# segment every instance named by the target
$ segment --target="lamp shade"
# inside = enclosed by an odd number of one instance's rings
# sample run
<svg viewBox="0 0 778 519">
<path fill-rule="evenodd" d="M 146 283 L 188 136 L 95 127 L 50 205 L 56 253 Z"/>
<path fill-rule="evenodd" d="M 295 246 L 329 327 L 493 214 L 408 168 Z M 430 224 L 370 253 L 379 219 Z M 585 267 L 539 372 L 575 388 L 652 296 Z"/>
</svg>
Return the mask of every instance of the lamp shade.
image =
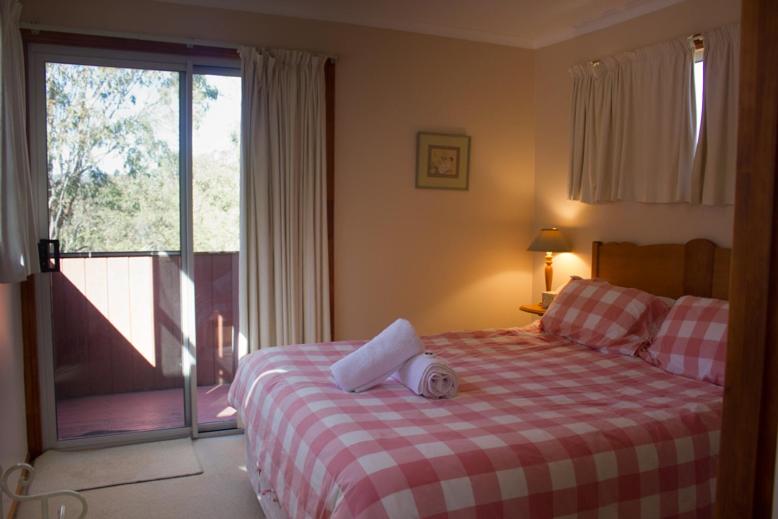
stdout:
<svg viewBox="0 0 778 519">
<path fill-rule="evenodd" d="M 550 252 L 567 252 L 571 250 L 570 244 L 557 227 L 550 228 L 542 228 L 528 248 L 529 251 Z"/>
</svg>

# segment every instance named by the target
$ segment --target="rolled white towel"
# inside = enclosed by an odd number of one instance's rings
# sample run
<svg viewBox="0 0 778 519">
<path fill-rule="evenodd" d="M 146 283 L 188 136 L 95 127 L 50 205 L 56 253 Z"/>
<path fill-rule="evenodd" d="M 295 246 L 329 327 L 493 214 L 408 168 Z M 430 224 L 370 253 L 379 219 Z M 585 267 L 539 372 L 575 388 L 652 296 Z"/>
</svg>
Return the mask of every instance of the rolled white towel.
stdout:
<svg viewBox="0 0 778 519">
<path fill-rule="evenodd" d="M 411 324 L 406 319 L 398 319 L 370 341 L 333 364 L 330 370 L 338 386 L 346 391 L 357 392 L 364 391 L 383 382 L 404 363 L 410 358 L 424 351 L 424 347 Z"/>
<path fill-rule="evenodd" d="M 393 374 L 391 378 L 400 382 L 416 394 L 429 398 L 453 398 L 458 392 L 458 378 L 453 369 L 441 359 L 430 352 L 426 352 L 413 357 L 406 362 Z"/>
</svg>

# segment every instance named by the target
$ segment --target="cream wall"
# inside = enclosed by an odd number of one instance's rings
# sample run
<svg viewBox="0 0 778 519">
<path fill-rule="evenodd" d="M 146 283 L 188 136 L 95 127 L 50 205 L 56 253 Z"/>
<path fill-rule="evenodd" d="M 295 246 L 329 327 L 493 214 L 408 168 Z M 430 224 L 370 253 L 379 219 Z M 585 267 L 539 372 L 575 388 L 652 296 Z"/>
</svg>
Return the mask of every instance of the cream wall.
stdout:
<svg viewBox="0 0 778 519">
<path fill-rule="evenodd" d="M 0 284 L 0 418 L 0 465 L 5 469 L 16 463 L 25 461 L 27 453 L 25 407 L 22 354 L 21 321 L 18 284 Z M 3 503 L 7 512 L 10 502 L 4 498 Z"/>
<path fill-rule="evenodd" d="M 532 257 L 525 249 L 531 238 L 534 183 L 533 144 L 533 60 L 531 51 L 393 31 L 139 0 L 133 2 L 110 0 L 24 0 L 23 22 L 86 30 L 113 31 L 252 44 L 258 46 L 300 48 L 336 54 L 335 231 L 335 327 L 337 339 L 369 337 L 398 316 L 408 317 L 422 333 L 455 329 L 522 324 L 528 321 L 516 308 L 530 298 Z M 470 191 L 464 192 L 414 189 L 415 135 L 420 130 L 468 133 L 472 137 Z"/>
<path fill-rule="evenodd" d="M 589 205 L 567 200 L 567 189 L 570 129 L 569 122 L 571 84 L 567 70 L 574 64 L 651 44 L 679 36 L 692 34 L 739 19 L 740 3 L 735 0 L 689 0 L 676 5 L 606 29 L 541 49 L 535 54 L 535 227 L 557 225 L 564 229 L 574 243 L 574 253 L 561 255 L 555 259 L 554 287 L 564 282 L 571 273 L 586 276 L 590 273 L 591 242 L 595 240 L 610 241 L 633 241 L 638 243 L 681 242 L 700 237 L 708 238 L 723 246 L 732 246 L 733 208 L 625 203 Z M 544 287 L 542 255 L 535 259 L 533 293 L 537 298 Z"/>
</svg>

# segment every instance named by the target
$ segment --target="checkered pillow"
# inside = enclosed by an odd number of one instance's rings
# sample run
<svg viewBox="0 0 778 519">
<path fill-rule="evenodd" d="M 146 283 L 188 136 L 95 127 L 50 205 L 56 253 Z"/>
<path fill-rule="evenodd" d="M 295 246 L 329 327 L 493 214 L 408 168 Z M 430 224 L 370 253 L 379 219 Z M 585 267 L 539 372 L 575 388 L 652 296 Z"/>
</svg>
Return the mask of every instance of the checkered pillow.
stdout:
<svg viewBox="0 0 778 519">
<path fill-rule="evenodd" d="M 549 307 L 541 321 L 540 325 L 543 332 L 551 335 L 560 336 L 597 350 L 633 355 L 641 348 L 649 344 L 669 309 L 669 305 L 651 294 L 635 289 L 615 286 L 601 280 L 573 280 L 567 284 Z"/>
<path fill-rule="evenodd" d="M 646 352 L 651 361 L 671 373 L 723 385 L 725 372 L 729 306 L 727 301 L 689 296 L 684 296 L 677 301 L 663 322 L 655 340 Z"/>
</svg>

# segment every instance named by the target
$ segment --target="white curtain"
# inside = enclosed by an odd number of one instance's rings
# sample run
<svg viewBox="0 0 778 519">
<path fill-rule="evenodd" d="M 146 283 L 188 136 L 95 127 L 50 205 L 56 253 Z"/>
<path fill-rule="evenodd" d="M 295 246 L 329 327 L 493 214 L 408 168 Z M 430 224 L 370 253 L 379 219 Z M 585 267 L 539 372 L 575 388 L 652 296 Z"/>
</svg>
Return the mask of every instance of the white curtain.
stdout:
<svg viewBox="0 0 778 519">
<path fill-rule="evenodd" d="M 241 161 L 240 352 L 278 345 L 330 340 L 329 278 L 326 197 L 325 58 L 296 51 L 258 51 L 252 48 L 241 48 L 243 93 Z"/>
<path fill-rule="evenodd" d="M 693 66 L 693 49 L 687 38 L 680 38 L 672 41 L 602 59 L 598 64 L 588 63 L 572 67 L 573 91 L 571 114 L 571 161 L 569 183 L 569 198 L 589 203 L 618 201 L 655 202 L 687 202 L 691 200 L 691 177 L 694 147 L 696 113 L 694 99 Z"/>
<path fill-rule="evenodd" d="M 0 283 L 20 282 L 39 269 L 37 249 L 36 216 L 27 142 L 24 58 L 19 25 L 21 6 L 16 0 L 0 0 L 0 108 L 2 115 L 0 119 Z"/>
<path fill-rule="evenodd" d="M 703 107 L 699 137 L 694 163 L 692 202 L 710 205 L 734 204 L 737 148 L 738 87 L 739 75 L 739 25 L 733 24 L 703 33 L 704 55 Z"/>
</svg>

